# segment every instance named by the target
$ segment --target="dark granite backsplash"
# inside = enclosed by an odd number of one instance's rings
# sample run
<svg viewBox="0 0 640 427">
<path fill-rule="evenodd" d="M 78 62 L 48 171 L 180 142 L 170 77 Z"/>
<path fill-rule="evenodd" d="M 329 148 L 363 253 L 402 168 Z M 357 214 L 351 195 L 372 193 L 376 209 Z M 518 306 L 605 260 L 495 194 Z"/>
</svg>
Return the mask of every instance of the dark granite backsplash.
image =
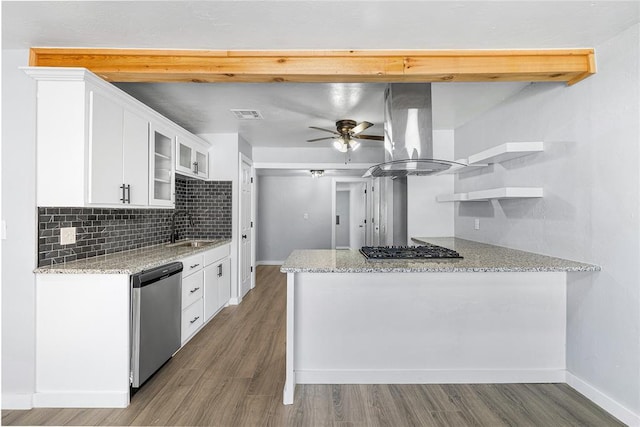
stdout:
<svg viewBox="0 0 640 427">
<path fill-rule="evenodd" d="M 90 208 L 59 207 L 38 207 L 39 248 L 38 265 L 43 266 L 169 242 L 170 238 L 171 218 L 175 209 Z M 193 228 L 185 215 L 179 215 L 175 220 L 180 239 L 198 239 L 231 238 L 232 198 L 232 183 L 228 181 L 205 181 L 176 177 L 176 209 L 186 210 L 193 219 Z M 60 231 L 61 227 L 76 227 L 76 244 L 60 245 Z"/>
</svg>

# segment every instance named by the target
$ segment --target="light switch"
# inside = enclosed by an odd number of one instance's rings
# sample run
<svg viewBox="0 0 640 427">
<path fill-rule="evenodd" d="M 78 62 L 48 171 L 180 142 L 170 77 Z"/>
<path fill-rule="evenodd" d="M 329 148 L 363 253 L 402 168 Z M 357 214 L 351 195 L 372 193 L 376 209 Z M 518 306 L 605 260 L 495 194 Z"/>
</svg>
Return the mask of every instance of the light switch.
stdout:
<svg viewBox="0 0 640 427">
<path fill-rule="evenodd" d="M 474 223 L 474 228 L 475 230 L 479 230 L 480 228 L 480 222 L 479 218 L 475 218 Z"/>
<path fill-rule="evenodd" d="M 308 213 L 304 213 L 303 215 L 303 219 L 307 220 L 309 219 L 309 215 Z"/>
<path fill-rule="evenodd" d="M 62 245 L 75 244 L 76 242 L 76 227 L 66 227 L 60 229 L 60 244 Z"/>
</svg>

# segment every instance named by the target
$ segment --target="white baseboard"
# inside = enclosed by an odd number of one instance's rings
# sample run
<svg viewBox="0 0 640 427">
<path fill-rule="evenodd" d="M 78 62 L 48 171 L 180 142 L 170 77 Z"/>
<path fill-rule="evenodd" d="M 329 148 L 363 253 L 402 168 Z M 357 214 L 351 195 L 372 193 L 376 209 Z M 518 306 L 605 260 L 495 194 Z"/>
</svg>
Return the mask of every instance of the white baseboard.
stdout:
<svg viewBox="0 0 640 427">
<path fill-rule="evenodd" d="M 632 427 L 636 427 L 640 426 L 640 414 L 635 413 L 622 405 L 593 386 L 572 374 L 568 372 L 566 374 L 566 383 L 577 391 L 582 394 L 594 403 L 622 422 Z"/>
<path fill-rule="evenodd" d="M 23 394 L 2 394 L 1 400 L 1 406 L 3 410 L 25 410 L 32 409 L 33 405 L 33 393 L 25 393 Z"/>
<path fill-rule="evenodd" d="M 33 407 L 58 408 L 126 408 L 129 404 L 129 391 L 125 392 L 54 392 L 56 393 L 38 392 L 33 395 Z"/>
<path fill-rule="evenodd" d="M 231 299 L 230 297 L 228 304 L 231 305 L 238 305 L 240 302 L 242 300 L 236 297 L 232 297 Z"/>
<path fill-rule="evenodd" d="M 281 265 L 285 262 L 283 261 L 268 260 L 264 260 L 262 261 L 256 261 L 256 265 L 258 266 L 263 265 Z"/>
<path fill-rule="evenodd" d="M 564 383 L 566 370 L 561 369 L 557 370 L 547 369 L 539 370 L 295 370 L 296 383 L 301 384 L 460 384 L 465 383 L 474 384 L 507 383 Z"/>
</svg>

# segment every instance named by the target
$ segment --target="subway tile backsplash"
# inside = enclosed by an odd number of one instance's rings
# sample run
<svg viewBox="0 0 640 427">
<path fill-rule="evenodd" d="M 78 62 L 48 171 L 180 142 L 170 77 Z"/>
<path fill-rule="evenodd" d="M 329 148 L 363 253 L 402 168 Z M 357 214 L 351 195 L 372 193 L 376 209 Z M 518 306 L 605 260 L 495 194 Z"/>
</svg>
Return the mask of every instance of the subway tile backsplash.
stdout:
<svg viewBox="0 0 640 427">
<path fill-rule="evenodd" d="M 90 208 L 59 207 L 38 207 L 39 252 L 38 265 L 43 266 L 149 246 L 169 242 L 170 238 L 171 218 L 175 209 Z M 190 214 L 193 219 L 193 228 L 185 215 L 178 215 L 176 225 L 180 239 L 198 239 L 231 238 L 231 219 L 232 183 L 228 181 L 202 181 L 176 177 L 176 209 L 184 210 Z M 64 227 L 76 227 L 76 244 L 60 245 L 60 229 Z"/>
</svg>

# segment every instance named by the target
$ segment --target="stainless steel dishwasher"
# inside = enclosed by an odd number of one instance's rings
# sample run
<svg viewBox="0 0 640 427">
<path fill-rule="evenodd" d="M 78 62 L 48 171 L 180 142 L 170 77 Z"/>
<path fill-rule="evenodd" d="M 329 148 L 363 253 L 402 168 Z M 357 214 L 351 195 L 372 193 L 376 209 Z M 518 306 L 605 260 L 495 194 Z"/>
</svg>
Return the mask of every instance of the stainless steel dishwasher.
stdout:
<svg viewBox="0 0 640 427">
<path fill-rule="evenodd" d="M 138 388 L 166 362 L 180 348 L 181 340 L 181 274 L 183 267 L 182 262 L 174 262 L 136 274 L 131 276 L 132 296 L 131 361 L 131 384 L 132 388 Z"/>
</svg>

